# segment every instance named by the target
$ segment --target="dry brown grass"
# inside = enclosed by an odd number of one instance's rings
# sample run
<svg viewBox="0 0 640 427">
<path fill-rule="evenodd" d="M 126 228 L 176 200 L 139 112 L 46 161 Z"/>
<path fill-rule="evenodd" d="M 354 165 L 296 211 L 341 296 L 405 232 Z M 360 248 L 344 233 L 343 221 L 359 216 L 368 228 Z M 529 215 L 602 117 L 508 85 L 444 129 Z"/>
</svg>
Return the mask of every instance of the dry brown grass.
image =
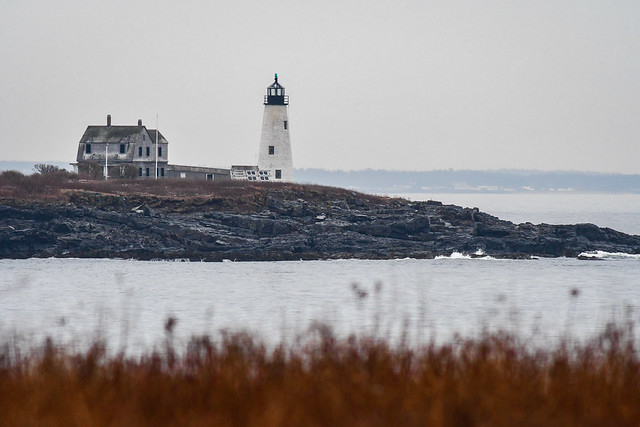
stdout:
<svg viewBox="0 0 640 427">
<path fill-rule="evenodd" d="M 432 344 L 422 347 L 392 346 L 381 340 L 362 338 L 337 339 L 322 328 L 304 345 L 294 348 L 282 346 L 268 348 L 246 334 L 225 335 L 217 344 L 207 337 L 193 339 L 184 353 L 178 355 L 169 344 L 164 350 L 135 359 L 122 356 L 108 356 L 103 345 L 97 344 L 84 353 L 72 354 L 48 341 L 40 350 L 21 356 L 17 350 L 6 346 L 0 361 L 0 424 L 7 425 L 305 425 L 354 425 L 359 426 L 417 425 L 454 426 L 483 425 L 497 426 L 554 425 L 640 425 L 640 362 L 634 341 L 624 331 L 611 327 L 597 340 L 578 346 L 561 345 L 549 351 L 532 350 L 510 335 L 498 334 L 441 345 Z"/>
<path fill-rule="evenodd" d="M 322 192 L 332 196 L 357 195 L 364 198 L 379 199 L 379 197 L 354 192 L 350 190 L 311 184 L 278 183 L 274 182 L 253 182 L 237 180 L 218 180 L 214 181 L 175 179 L 128 179 L 96 180 L 79 179 L 78 175 L 61 170 L 53 173 L 25 175 L 16 171 L 6 171 L 0 173 L 0 198 L 49 199 L 47 200 L 64 199 L 66 190 L 80 190 L 112 194 L 141 194 L 167 197 L 208 196 L 228 196 L 251 191 L 263 192 L 264 190 L 275 191 L 296 191 L 301 199 L 316 196 Z"/>
<path fill-rule="evenodd" d="M 391 199 L 360 193 L 345 189 L 308 184 L 222 180 L 215 181 L 174 179 L 131 179 L 93 180 L 79 179 L 77 175 L 61 170 L 53 173 L 25 175 L 15 171 L 0 172 L 0 203 L 6 204 L 39 203 L 67 203 L 111 209 L 130 208 L 134 206 L 145 204 L 153 208 L 164 208 L 171 211 L 186 212 L 213 205 L 220 209 L 227 209 L 239 212 L 251 212 L 263 209 L 266 205 L 269 197 L 318 203 L 334 200 L 358 199 L 360 204 L 378 203 L 389 204 Z M 127 204 L 122 204 L 122 197 L 127 197 Z"/>
</svg>

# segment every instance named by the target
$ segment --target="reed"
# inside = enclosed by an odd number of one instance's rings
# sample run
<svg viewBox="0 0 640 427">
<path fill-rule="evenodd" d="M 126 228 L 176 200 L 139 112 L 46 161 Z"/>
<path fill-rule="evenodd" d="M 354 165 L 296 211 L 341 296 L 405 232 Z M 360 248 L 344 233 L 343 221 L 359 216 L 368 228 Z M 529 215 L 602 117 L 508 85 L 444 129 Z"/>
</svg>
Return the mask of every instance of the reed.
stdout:
<svg viewBox="0 0 640 427">
<path fill-rule="evenodd" d="M 215 341 L 209 336 L 194 337 L 182 351 L 173 347 L 169 322 L 165 348 L 134 358 L 121 354 L 109 355 L 105 343 L 97 342 L 85 352 L 73 352 L 49 340 L 40 348 L 25 352 L 10 344 L 4 345 L 0 358 L 0 424 L 7 425 L 322 425 L 360 425 L 364 426 L 411 425 L 459 426 L 476 425 L 508 426 L 517 425 L 640 425 L 640 361 L 632 329 L 609 326 L 599 337 L 577 345 L 566 341 L 549 350 L 533 349 L 511 334 L 497 333 L 470 339 L 455 338 L 450 343 L 418 346 L 392 345 L 382 339 L 352 336 L 340 340 L 327 328 L 315 328 L 301 344 L 268 346 L 246 333 L 224 334 Z"/>
</svg>

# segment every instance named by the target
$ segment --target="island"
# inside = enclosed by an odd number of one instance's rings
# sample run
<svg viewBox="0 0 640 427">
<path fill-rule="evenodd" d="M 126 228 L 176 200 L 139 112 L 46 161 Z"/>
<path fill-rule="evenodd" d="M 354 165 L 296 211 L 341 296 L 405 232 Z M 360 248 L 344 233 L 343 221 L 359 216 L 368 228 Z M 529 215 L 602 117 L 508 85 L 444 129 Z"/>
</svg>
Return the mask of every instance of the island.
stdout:
<svg viewBox="0 0 640 427">
<path fill-rule="evenodd" d="M 57 177 L 16 175 L 14 184 L 4 176 L 0 186 L 0 258 L 58 257 L 209 261 L 266 261 L 287 260 L 432 258 L 457 252 L 476 257 L 489 256 L 497 258 L 574 257 L 592 251 L 640 254 L 640 237 L 591 224 L 562 225 L 522 223 L 514 224 L 473 208 L 465 208 L 436 201 L 417 202 L 399 198 L 377 196 L 345 189 L 307 184 L 267 183 L 240 181 L 202 182 L 171 180 L 86 181 Z"/>
</svg>

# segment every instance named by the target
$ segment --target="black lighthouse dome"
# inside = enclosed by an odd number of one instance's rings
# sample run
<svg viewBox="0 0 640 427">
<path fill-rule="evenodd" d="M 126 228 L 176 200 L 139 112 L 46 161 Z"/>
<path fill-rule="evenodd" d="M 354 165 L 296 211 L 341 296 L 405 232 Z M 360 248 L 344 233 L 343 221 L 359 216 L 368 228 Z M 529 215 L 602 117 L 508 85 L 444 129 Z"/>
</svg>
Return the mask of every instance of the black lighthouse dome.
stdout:
<svg viewBox="0 0 640 427">
<path fill-rule="evenodd" d="M 264 105 L 288 105 L 288 96 L 285 95 L 285 89 L 278 81 L 278 77 L 276 72 L 274 80 L 274 83 L 270 85 L 267 89 L 267 94 L 264 98 Z"/>
</svg>

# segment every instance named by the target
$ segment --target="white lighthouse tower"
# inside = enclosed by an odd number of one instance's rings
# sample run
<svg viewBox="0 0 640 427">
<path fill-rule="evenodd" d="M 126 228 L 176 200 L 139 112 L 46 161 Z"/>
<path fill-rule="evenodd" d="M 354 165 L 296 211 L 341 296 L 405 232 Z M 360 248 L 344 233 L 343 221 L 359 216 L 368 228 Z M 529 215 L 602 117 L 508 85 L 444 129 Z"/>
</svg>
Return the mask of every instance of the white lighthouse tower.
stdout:
<svg viewBox="0 0 640 427">
<path fill-rule="evenodd" d="M 279 181 L 293 181 L 293 168 L 288 116 L 288 97 L 285 93 L 285 88 L 278 83 L 278 77 L 276 73 L 274 83 L 267 88 L 267 93 L 264 98 L 264 109 L 261 138 L 258 159 L 258 168 L 261 174 L 267 173 L 270 180 Z"/>
</svg>

